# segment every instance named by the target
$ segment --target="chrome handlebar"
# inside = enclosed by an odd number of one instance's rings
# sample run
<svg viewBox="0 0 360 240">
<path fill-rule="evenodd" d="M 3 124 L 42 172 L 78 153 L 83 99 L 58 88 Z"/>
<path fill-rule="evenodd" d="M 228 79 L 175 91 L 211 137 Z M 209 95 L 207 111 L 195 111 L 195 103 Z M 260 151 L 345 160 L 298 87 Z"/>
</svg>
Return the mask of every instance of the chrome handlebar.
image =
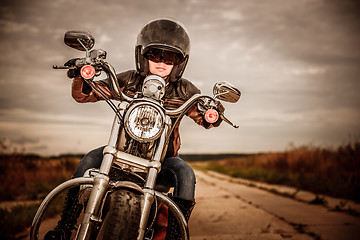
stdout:
<svg viewBox="0 0 360 240">
<path fill-rule="evenodd" d="M 91 65 L 97 65 L 108 75 L 110 85 L 109 88 L 115 99 L 121 101 L 132 102 L 134 99 L 126 95 L 122 92 L 116 77 L 116 72 L 113 66 L 107 62 L 103 61 L 102 59 L 96 58 L 86 58 L 79 60 L 82 64 L 87 63 Z M 173 117 L 181 117 L 186 114 L 186 113 L 191 107 L 202 99 L 206 98 L 212 101 L 216 102 L 215 98 L 205 95 L 199 94 L 195 94 L 189 99 L 181 106 L 174 110 L 165 110 L 166 115 Z M 234 127 L 234 128 L 238 128 L 239 126 L 234 124 L 228 119 L 224 115 L 223 113 L 220 113 L 220 118 L 230 125 Z M 53 68 L 56 69 L 68 69 L 68 70 L 77 68 L 82 66 L 60 66 L 54 65 Z M 105 99 L 113 110 L 117 113 L 117 110 L 115 110 L 113 104 L 109 104 L 110 99 Z M 101 91 L 101 89 L 97 89 L 93 83 L 89 85 L 96 91 Z M 87 80 L 91 83 L 94 82 L 91 80 Z"/>
</svg>

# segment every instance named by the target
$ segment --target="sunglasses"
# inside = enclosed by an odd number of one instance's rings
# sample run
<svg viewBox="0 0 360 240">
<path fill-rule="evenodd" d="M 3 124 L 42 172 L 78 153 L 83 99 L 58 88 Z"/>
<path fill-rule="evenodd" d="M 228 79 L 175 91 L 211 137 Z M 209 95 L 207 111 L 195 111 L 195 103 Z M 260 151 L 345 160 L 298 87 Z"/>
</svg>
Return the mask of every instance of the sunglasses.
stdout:
<svg viewBox="0 0 360 240">
<path fill-rule="evenodd" d="M 177 54 L 169 51 L 157 49 L 152 49 L 147 53 L 145 57 L 149 60 L 157 63 L 162 62 L 163 62 L 167 65 L 173 65 L 180 64 L 182 61 Z"/>
</svg>

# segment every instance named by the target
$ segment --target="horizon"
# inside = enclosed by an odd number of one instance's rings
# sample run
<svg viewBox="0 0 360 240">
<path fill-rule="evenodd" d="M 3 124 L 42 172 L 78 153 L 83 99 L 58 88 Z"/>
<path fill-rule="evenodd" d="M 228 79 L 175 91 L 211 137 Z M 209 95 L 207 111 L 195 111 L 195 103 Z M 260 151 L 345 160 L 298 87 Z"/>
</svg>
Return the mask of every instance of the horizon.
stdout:
<svg viewBox="0 0 360 240">
<path fill-rule="evenodd" d="M 271 151 L 243 152 L 223 152 L 209 153 L 204 152 L 202 153 L 198 152 L 194 153 L 188 152 L 185 153 L 179 152 L 179 156 L 186 156 L 188 161 L 188 156 L 197 156 L 201 157 L 212 156 L 223 156 L 240 157 L 245 156 L 243 157 L 254 155 L 265 154 L 282 153 L 294 151 L 298 150 L 302 148 L 316 149 L 327 150 L 337 150 L 342 147 L 350 145 L 352 146 L 356 144 L 360 144 L 360 140 L 355 140 L 336 145 L 337 146 L 331 145 L 324 146 L 316 145 L 302 145 L 296 146 L 292 144 L 289 144 L 288 147 L 283 149 L 284 150 Z M 72 157 L 78 157 L 83 156 L 88 152 L 66 152 L 54 154 L 44 154 L 33 152 L 28 152 L 15 150 L 0 141 L 0 146 L 1 144 L 2 149 L 0 149 L 0 156 L 8 155 L 31 156 L 43 158 L 51 158 Z"/>
</svg>

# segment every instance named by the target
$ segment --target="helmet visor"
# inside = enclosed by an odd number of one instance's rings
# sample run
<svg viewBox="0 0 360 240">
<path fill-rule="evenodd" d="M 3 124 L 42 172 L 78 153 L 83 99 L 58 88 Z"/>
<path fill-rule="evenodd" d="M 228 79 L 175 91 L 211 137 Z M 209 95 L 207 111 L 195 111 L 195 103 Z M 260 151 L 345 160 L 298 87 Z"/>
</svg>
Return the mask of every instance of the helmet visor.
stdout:
<svg viewBox="0 0 360 240">
<path fill-rule="evenodd" d="M 164 50 L 162 49 L 155 49 L 155 48 L 148 51 L 144 54 L 144 57 L 151 61 L 156 62 L 156 63 L 163 62 L 168 65 L 176 65 L 180 64 L 183 60 L 182 56 L 173 52 Z"/>
</svg>

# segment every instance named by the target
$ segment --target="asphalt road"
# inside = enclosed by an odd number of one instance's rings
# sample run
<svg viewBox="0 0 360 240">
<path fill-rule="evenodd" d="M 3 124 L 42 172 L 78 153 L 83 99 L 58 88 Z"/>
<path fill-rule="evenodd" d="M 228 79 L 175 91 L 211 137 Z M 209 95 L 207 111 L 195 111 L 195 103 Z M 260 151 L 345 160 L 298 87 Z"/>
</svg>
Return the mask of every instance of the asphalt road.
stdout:
<svg viewBox="0 0 360 240">
<path fill-rule="evenodd" d="M 347 213 L 330 211 L 326 208 L 320 205 L 313 205 L 278 195 L 256 188 L 237 183 L 229 178 L 220 178 L 203 172 L 197 171 L 197 181 L 196 196 L 197 204 L 190 221 L 190 232 L 193 240 L 239 240 L 258 239 L 256 240 L 289 239 L 296 239 L 300 240 L 311 239 L 334 240 L 340 239 L 345 240 L 359 239 L 360 235 L 360 218 L 352 216 Z"/>
</svg>

